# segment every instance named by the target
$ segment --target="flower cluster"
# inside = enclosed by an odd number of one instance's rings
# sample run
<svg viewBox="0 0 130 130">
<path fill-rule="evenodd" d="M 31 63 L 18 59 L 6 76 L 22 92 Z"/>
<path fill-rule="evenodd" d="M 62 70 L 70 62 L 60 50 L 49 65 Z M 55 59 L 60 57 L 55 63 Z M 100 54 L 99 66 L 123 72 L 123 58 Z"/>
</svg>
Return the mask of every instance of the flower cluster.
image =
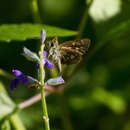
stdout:
<svg viewBox="0 0 130 130">
<path fill-rule="evenodd" d="M 13 72 L 12 70 L 13 74 L 16 78 L 13 80 L 12 81 L 10 87 L 11 88 L 11 92 L 13 92 L 14 88 L 15 89 L 20 85 L 29 85 L 34 84 L 34 83 L 39 85 L 39 81 L 36 79 L 30 76 L 28 76 L 24 75 L 21 71 L 17 70 L 13 70 Z M 37 69 L 39 69 L 40 60 L 37 54 L 31 51 L 25 47 L 23 49 L 23 55 L 26 56 L 24 57 L 30 61 L 36 62 L 37 64 Z M 51 85 L 53 86 L 63 84 L 64 82 L 63 78 L 60 75 L 59 77 L 49 79 L 49 81 L 48 79 L 46 83 L 47 85 Z M 43 58 L 45 67 L 49 69 L 53 69 L 54 67 L 52 63 L 51 63 L 49 59 L 47 59 L 47 52 L 45 51 L 43 51 Z M 45 40 L 46 34 L 45 30 L 42 30 L 40 34 L 40 38 L 42 43 L 43 44 Z"/>
</svg>

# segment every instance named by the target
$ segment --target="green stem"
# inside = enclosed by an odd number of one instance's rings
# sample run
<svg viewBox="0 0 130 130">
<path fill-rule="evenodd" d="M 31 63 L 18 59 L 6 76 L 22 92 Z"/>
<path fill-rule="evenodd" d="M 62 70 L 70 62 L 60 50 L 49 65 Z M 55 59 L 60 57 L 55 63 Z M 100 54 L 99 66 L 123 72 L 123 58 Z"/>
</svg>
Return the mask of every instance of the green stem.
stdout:
<svg viewBox="0 0 130 130">
<path fill-rule="evenodd" d="M 38 0 L 32 0 L 31 3 L 31 8 L 34 22 L 37 23 L 41 23 L 41 20 L 38 6 Z"/>
<path fill-rule="evenodd" d="M 10 121 L 13 126 L 14 129 L 17 130 L 26 130 L 26 129 L 20 119 L 18 115 L 16 114 L 12 114 L 14 115 L 10 116 Z"/>
<path fill-rule="evenodd" d="M 64 94 L 64 91 L 63 91 L 60 93 L 61 97 L 61 102 L 62 116 L 62 120 L 63 126 L 65 130 L 73 130 L 72 123 L 71 122 L 70 115 L 68 107 L 67 99 Z"/>
<path fill-rule="evenodd" d="M 86 26 L 89 14 L 89 9 L 93 1 L 94 0 L 91 0 L 87 3 L 85 4 L 87 4 L 86 7 L 86 8 L 81 21 L 79 25 L 79 30 L 78 28 L 79 33 L 76 39 L 82 38 L 81 37 L 84 31 L 85 27 Z"/>
<path fill-rule="evenodd" d="M 40 15 L 39 7 L 38 2 L 39 4 L 38 0 L 31 0 L 30 7 L 32 14 L 33 21 L 36 25 L 36 23 L 41 24 L 42 22 Z M 37 41 L 36 48 L 36 50 L 39 50 L 40 48 L 40 42 Z"/>
<path fill-rule="evenodd" d="M 39 65 L 40 69 L 40 78 L 41 90 L 40 88 L 41 94 L 42 108 L 43 114 L 43 118 L 45 125 L 45 130 L 50 130 L 49 121 L 48 115 L 46 102 L 45 98 L 44 83 L 44 79 L 45 75 L 44 68 L 43 53 L 44 44 L 42 44 L 41 47 L 41 51 L 39 52 L 40 58 L 40 67 Z"/>
<path fill-rule="evenodd" d="M 82 38 L 81 37 L 82 35 L 87 22 L 88 14 L 88 9 L 87 7 L 84 13 L 83 17 L 80 23 L 79 27 L 78 31 L 79 29 L 79 33 L 76 39 Z"/>
</svg>

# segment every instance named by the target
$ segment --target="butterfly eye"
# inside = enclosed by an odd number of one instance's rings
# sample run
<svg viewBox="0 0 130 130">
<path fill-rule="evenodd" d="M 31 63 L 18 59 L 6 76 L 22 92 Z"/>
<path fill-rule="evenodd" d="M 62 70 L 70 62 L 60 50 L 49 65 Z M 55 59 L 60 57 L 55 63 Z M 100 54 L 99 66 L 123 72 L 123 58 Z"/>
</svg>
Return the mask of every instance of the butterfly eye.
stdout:
<svg viewBox="0 0 130 130">
<path fill-rule="evenodd" d="M 48 42 L 47 43 L 47 44 L 49 48 L 53 47 L 53 43 L 50 41 Z"/>
<path fill-rule="evenodd" d="M 49 46 L 52 47 L 54 46 L 54 43 L 52 42 L 51 41 Z"/>
</svg>

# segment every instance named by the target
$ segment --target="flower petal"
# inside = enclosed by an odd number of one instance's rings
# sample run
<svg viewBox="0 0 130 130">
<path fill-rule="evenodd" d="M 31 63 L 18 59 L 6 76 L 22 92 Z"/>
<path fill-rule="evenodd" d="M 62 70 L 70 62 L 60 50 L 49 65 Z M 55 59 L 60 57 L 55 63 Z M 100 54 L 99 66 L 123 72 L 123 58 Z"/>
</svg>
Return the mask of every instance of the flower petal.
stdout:
<svg viewBox="0 0 130 130">
<path fill-rule="evenodd" d="M 20 83 L 21 85 L 28 84 L 29 84 L 29 80 L 28 80 L 27 76 L 21 75 L 23 76 L 19 77 Z"/>
<path fill-rule="evenodd" d="M 19 84 L 19 79 L 16 79 L 12 80 L 10 87 L 11 89 L 11 93 L 13 93 L 13 89 L 14 91 L 15 87 L 16 89 Z"/>
<path fill-rule="evenodd" d="M 63 78 L 61 77 L 63 76 L 59 76 L 58 78 L 57 76 L 57 82 L 61 84 L 63 84 L 65 82 Z"/>
<path fill-rule="evenodd" d="M 49 69 L 53 69 L 54 67 L 52 63 L 47 59 L 46 62 L 45 66 Z"/>
<path fill-rule="evenodd" d="M 39 64 L 37 62 L 37 67 L 39 70 Z"/>
<path fill-rule="evenodd" d="M 43 51 L 43 58 L 45 58 L 46 60 L 47 52 L 45 51 Z"/>
<path fill-rule="evenodd" d="M 18 70 L 12 70 L 14 76 L 18 77 L 22 75 L 22 72 Z"/>
</svg>

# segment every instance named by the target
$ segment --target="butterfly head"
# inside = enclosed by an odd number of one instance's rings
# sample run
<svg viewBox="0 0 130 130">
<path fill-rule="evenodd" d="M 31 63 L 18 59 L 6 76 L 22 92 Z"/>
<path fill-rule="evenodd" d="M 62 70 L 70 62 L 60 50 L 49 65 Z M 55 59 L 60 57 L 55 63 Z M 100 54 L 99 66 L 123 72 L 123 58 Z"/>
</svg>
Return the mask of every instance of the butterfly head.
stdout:
<svg viewBox="0 0 130 130">
<path fill-rule="evenodd" d="M 56 48 L 58 45 L 58 37 L 54 37 L 52 40 L 47 42 L 47 44 L 49 48 L 49 49 L 54 48 Z"/>
<path fill-rule="evenodd" d="M 52 58 L 54 63 L 58 68 L 59 72 L 61 72 L 61 63 L 60 58 L 61 56 L 58 44 L 58 37 L 54 37 L 51 41 L 48 42 L 49 54 L 49 56 L 47 56 Z"/>
<path fill-rule="evenodd" d="M 49 57 L 52 57 L 53 59 L 58 56 L 60 55 L 58 51 L 58 37 L 54 37 L 51 41 L 48 41 L 47 46 L 48 44 L 49 53 Z"/>
</svg>

